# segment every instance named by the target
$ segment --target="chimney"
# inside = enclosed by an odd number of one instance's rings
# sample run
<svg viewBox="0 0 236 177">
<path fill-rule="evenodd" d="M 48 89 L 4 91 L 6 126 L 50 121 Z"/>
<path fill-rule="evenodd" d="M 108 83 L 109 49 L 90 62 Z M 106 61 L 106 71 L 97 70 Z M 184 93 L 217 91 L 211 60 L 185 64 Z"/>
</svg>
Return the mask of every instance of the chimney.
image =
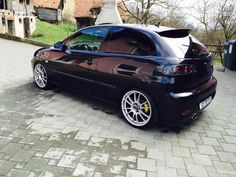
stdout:
<svg viewBox="0 0 236 177">
<path fill-rule="evenodd" d="M 117 0 L 103 0 L 103 5 L 95 23 L 96 25 L 104 23 L 121 24 L 123 23 L 117 8 Z"/>
</svg>

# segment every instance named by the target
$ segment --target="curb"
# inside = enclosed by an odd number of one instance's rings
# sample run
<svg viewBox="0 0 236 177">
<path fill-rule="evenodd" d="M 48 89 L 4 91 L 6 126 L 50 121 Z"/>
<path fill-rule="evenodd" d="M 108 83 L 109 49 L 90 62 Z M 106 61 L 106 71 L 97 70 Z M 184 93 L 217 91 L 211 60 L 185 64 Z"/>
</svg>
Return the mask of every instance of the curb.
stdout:
<svg viewBox="0 0 236 177">
<path fill-rule="evenodd" d="M 0 33 L 0 38 L 4 38 L 4 39 L 17 41 L 26 43 L 31 44 L 33 45 L 42 47 L 47 48 L 51 47 L 52 45 L 47 44 L 39 42 L 34 41 L 29 39 L 17 37 L 18 36 L 13 36 L 8 34 L 4 34 Z"/>
</svg>

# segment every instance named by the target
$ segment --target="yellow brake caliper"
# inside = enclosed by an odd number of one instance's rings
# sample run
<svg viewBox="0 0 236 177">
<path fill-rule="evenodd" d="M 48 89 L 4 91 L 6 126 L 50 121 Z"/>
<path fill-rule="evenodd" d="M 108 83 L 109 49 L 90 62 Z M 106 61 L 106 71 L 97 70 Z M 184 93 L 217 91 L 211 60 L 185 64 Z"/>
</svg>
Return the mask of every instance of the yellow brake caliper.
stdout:
<svg viewBox="0 0 236 177">
<path fill-rule="evenodd" d="M 149 105 L 150 104 L 146 103 L 144 105 L 144 112 L 147 113 L 150 109 Z"/>
</svg>

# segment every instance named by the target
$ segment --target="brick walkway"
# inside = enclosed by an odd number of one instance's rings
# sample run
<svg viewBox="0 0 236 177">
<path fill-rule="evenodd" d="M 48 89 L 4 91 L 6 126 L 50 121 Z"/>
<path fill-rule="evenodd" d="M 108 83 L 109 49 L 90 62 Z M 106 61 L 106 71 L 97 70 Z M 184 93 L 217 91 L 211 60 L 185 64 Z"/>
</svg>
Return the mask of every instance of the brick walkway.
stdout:
<svg viewBox="0 0 236 177">
<path fill-rule="evenodd" d="M 190 176 L 198 177 L 236 177 L 236 171 L 236 72 L 227 71 L 223 73 L 215 71 L 215 75 L 219 82 L 216 99 L 203 113 L 199 119 L 178 133 L 173 132 L 165 133 L 158 126 L 144 131 L 132 128 L 121 118 L 118 109 L 111 106 L 89 98 L 74 94 L 69 91 L 57 88 L 47 91 L 41 91 L 32 84 L 32 74 L 30 60 L 37 47 L 26 44 L 0 39 L 0 139 L 0 176 L 15 177 L 68 177 L 72 176 L 99 177 L 182 177 Z"/>
</svg>

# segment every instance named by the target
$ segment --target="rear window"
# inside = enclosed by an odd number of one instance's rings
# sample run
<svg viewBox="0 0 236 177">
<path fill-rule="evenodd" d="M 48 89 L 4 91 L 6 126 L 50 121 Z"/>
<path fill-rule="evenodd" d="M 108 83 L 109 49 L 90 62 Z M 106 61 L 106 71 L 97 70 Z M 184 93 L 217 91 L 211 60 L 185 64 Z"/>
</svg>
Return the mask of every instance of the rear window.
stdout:
<svg viewBox="0 0 236 177">
<path fill-rule="evenodd" d="M 198 40 L 193 36 L 191 35 L 189 35 L 185 37 L 178 38 L 162 37 L 166 42 L 172 49 L 176 56 L 176 57 L 181 58 L 199 58 L 205 55 L 208 55 L 209 53 L 208 49 Z"/>
</svg>

